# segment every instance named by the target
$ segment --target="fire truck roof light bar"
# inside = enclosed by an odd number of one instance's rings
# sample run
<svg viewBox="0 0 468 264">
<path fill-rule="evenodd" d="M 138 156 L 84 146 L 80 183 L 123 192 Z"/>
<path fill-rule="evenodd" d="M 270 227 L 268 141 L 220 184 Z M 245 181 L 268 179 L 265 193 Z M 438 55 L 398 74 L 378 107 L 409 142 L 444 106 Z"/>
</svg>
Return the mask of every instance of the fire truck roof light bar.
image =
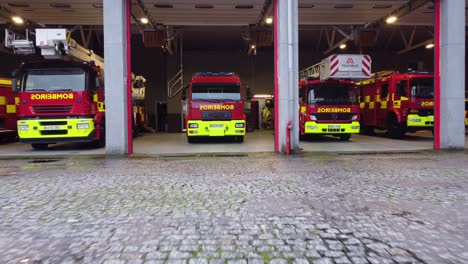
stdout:
<svg viewBox="0 0 468 264">
<path fill-rule="evenodd" d="M 237 77 L 237 74 L 233 72 L 198 72 L 194 74 L 195 77 L 208 76 L 226 76 Z"/>
</svg>

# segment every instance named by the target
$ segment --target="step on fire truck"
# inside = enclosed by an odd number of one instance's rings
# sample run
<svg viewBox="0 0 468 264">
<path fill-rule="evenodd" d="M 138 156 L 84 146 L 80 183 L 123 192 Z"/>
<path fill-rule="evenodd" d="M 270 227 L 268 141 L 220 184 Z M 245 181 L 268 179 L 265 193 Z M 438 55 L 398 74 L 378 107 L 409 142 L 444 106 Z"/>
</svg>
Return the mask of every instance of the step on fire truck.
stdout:
<svg viewBox="0 0 468 264">
<path fill-rule="evenodd" d="M 403 137 L 406 132 L 414 132 L 420 130 L 433 130 L 434 122 L 434 83 L 433 74 L 418 72 L 401 73 L 390 71 L 379 72 L 374 73 L 371 78 L 358 83 L 360 94 L 361 122 L 362 129 L 365 134 L 372 133 L 374 128 L 387 130 L 389 137 L 397 139 Z"/>
<path fill-rule="evenodd" d="M 12 85 L 14 90 L 19 92 L 18 120 L 17 127 L 20 142 L 31 144 L 34 149 L 45 149 L 50 144 L 68 142 L 92 142 L 100 147 L 105 145 L 104 89 L 102 75 L 104 64 L 104 59 L 91 51 L 79 45 L 70 37 L 70 33 L 65 29 L 42 29 L 35 29 L 35 42 L 28 37 L 24 38 L 6 29 L 5 47 L 12 48 L 17 55 L 34 55 L 38 49 L 43 59 L 39 62 L 25 62 L 15 72 Z"/>
<path fill-rule="evenodd" d="M 354 80 L 369 78 L 371 71 L 371 56 L 364 55 L 338 54 L 330 56 L 319 63 L 303 70 L 299 74 L 299 87 L 300 109 L 299 117 L 300 129 L 299 139 L 303 140 L 307 135 L 331 135 L 339 137 L 343 141 L 348 141 L 352 134 L 359 133 L 360 129 L 359 118 L 359 107 L 357 87 Z"/>
<path fill-rule="evenodd" d="M 201 72 L 195 74 L 191 80 L 188 89 L 187 99 L 188 103 L 188 111 L 186 117 L 186 133 L 189 144 L 199 137 L 232 137 L 239 142 L 243 142 L 246 129 L 246 120 L 244 112 L 244 106 L 242 94 L 242 84 L 240 78 L 234 73 L 229 73 L 221 72 L 217 73 L 207 72 Z"/>
<path fill-rule="evenodd" d="M 17 106 L 19 103 L 19 99 L 16 95 L 12 90 L 12 81 L 9 79 L 0 79 L 0 143 L 6 140 L 10 140 L 15 138 L 17 133 L 16 131 L 17 125 Z"/>
</svg>

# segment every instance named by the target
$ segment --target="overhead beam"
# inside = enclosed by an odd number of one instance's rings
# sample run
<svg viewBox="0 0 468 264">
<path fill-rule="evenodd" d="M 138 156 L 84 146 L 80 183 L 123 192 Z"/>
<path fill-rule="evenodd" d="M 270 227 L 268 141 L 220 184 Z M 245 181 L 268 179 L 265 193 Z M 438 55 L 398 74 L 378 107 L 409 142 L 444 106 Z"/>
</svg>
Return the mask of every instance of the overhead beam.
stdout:
<svg viewBox="0 0 468 264">
<path fill-rule="evenodd" d="M 265 0 L 260 14 L 257 20 L 256 26 L 260 27 L 261 26 L 265 23 L 265 20 L 268 16 L 272 16 L 273 10 L 273 4 L 272 6 L 273 0 Z"/>
<path fill-rule="evenodd" d="M 423 46 L 425 46 L 434 42 L 434 39 L 432 38 L 414 45 L 406 47 L 406 48 L 401 50 L 396 53 L 399 55 L 400 55 L 413 50 L 419 48 Z"/>
<path fill-rule="evenodd" d="M 430 2 L 433 2 L 433 0 L 409 0 L 409 1 L 395 10 L 384 17 L 378 19 L 365 25 L 364 28 L 368 28 L 377 27 L 381 25 L 386 23 L 385 21 L 387 17 L 392 16 L 392 15 L 397 17 L 400 18 L 411 13 L 412 12 L 420 8 L 426 4 Z"/>
</svg>

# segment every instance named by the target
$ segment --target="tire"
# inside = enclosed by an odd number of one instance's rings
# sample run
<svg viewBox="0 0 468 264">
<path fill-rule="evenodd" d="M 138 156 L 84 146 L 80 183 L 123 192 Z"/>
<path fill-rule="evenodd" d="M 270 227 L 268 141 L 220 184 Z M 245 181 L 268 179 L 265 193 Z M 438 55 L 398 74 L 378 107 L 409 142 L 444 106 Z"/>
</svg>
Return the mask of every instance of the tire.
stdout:
<svg viewBox="0 0 468 264">
<path fill-rule="evenodd" d="M 405 134 L 405 130 L 398 121 L 396 117 L 393 115 L 391 115 L 387 120 L 387 128 L 388 128 L 387 132 L 389 137 L 393 139 L 399 139 L 403 138 L 404 134 Z"/>
<path fill-rule="evenodd" d="M 101 148 L 105 147 L 106 143 L 105 132 L 105 122 L 103 119 L 103 121 L 100 125 L 100 137 L 99 139 L 92 142 L 92 146 L 96 148 Z"/>
<path fill-rule="evenodd" d="M 340 141 L 349 141 L 351 137 L 351 134 L 344 134 L 340 135 Z"/>
<path fill-rule="evenodd" d="M 244 136 L 239 136 L 235 138 L 235 141 L 239 143 L 243 143 L 244 141 Z"/>
<path fill-rule="evenodd" d="M 33 143 L 35 144 L 31 144 L 32 148 L 36 150 L 44 150 L 48 149 L 48 144 L 46 143 Z"/>
</svg>

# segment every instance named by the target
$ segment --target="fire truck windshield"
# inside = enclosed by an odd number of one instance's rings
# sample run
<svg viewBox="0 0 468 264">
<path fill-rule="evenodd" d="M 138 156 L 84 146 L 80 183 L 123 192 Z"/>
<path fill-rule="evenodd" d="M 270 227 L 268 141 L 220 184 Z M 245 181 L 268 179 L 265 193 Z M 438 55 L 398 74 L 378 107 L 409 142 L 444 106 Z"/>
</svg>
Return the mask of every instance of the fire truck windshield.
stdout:
<svg viewBox="0 0 468 264">
<path fill-rule="evenodd" d="M 192 101 L 212 101 L 216 102 L 223 101 L 241 101 L 240 87 L 240 83 L 192 83 Z"/>
<path fill-rule="evenodd" d="M 308 103 L 312 105 L 350 105 L 358 103 L 357 96 L 357 89 L 354 84 L 344 83 L 323 83 L 319 84 L 308 85 Z"/>
<path fill-rule="evenodd" d="M 414 78 L 410 80 L 410 85 L 411 97 L 414 98 L 426 99 L 430 99 L 434 98 L 434 82 L 433 78 Z"/>
<path fill-rule="evenodd" d="M 54 92 L 55 91 L 84 91 L 86 88 L 86 81 L 85 71 L 81 69 L 29 69 L 31 70 L 26 70 L 23 81 L 23 91 L 27 92 L 40 91 Z"/>
</svg>

